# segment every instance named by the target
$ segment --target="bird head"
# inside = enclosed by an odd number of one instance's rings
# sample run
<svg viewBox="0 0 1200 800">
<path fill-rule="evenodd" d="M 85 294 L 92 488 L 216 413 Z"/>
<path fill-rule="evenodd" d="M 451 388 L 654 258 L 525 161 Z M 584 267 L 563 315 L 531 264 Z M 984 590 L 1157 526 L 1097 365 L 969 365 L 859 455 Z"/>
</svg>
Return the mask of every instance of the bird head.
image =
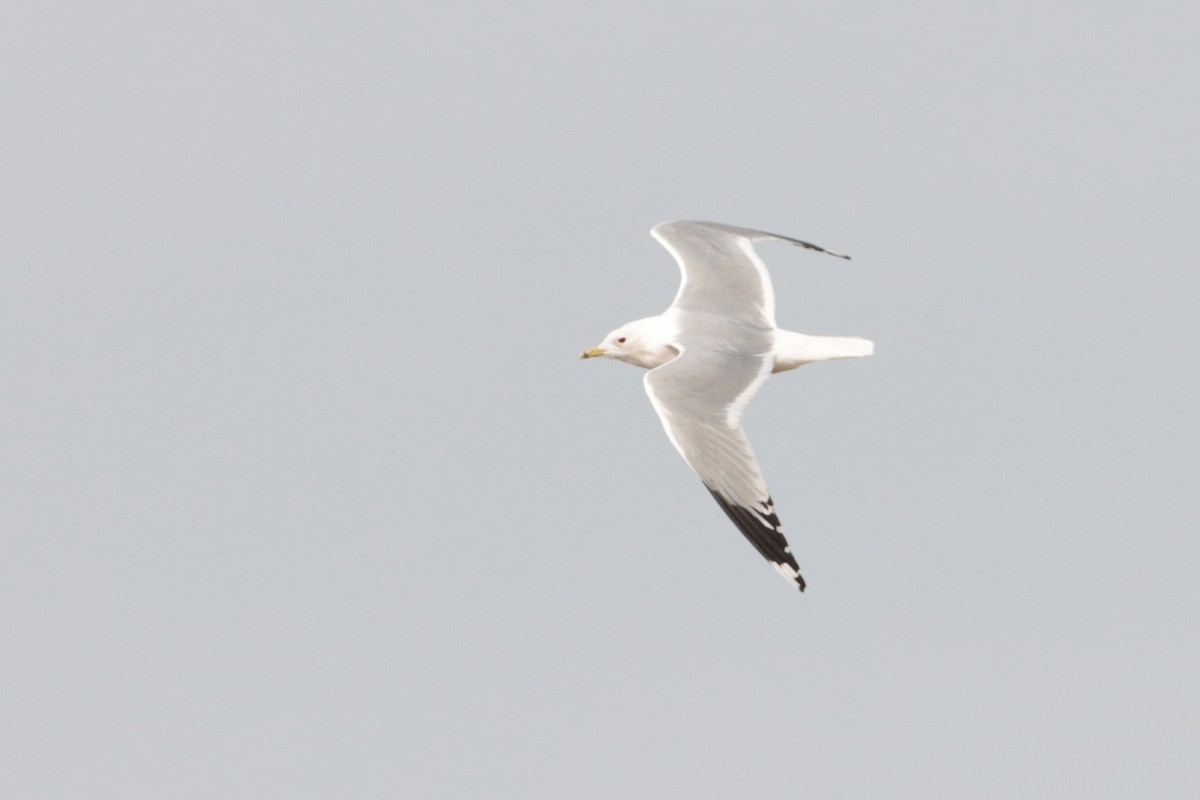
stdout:
<svg viewBox="0 0 1200 800">
<path fill-rule="evenodd" d="M 669 342 L 673 337 L 673 326 L 660 316 L 630 322 L 609 333 L 599 345 L 584 351 L 581 355 L 581 359 L 600 358 L 610 358 L 645 368 L 654 368 L 669 361 L 679 354 L 679 350 Z"/>
</svg>

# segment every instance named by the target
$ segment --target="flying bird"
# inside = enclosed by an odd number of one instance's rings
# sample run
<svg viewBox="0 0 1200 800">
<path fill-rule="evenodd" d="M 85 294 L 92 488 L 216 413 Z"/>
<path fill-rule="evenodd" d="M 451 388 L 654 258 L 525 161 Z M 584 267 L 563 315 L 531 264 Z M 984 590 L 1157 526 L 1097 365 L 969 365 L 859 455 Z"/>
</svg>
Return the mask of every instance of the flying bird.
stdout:
<svg viewBox="0 0 1200 800">
<path fill-rule="evenodd" d="M 776 328 L 775 299 L 768 271 L 753 248 L 758 241 L 777 240 L 848 260 L 845 256 L 798 239 L 711 222 L 675 221 L 656 225 L 650 233 L 673 256 L 683 273 L 680 288 L 669 308 L 663 314 L 630 322 L 609 333 L 599 345 L 583 352 L 581 358 L 610 358 L 645 368 L 644 386 L 671 442 L 740 531 L 789 583 L 803 592 L 806 586 L 739 420 L 749 401 L 771 374 L 792 369 L 811 362 L 869 356 L 875 351 L 872 341 L 856 337 L 812 336 Z"/>
</svg>

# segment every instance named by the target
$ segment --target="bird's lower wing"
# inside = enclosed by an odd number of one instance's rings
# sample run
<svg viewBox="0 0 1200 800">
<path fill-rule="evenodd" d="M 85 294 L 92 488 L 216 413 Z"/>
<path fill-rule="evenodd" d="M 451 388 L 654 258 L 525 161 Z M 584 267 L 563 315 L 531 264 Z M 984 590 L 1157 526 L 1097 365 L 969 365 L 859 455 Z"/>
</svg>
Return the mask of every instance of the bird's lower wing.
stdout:
<svg viewBox="0 0 1200 800">
<path fill-rule="evenodd" d="M 805 584 L 787 541 L 753 453 L 738 421 L 741 409 L 769 374 L 770 362 L 736 358 L 731 364 L 729 355 L 715 354 L 716 358 L 726 359 L 722 369 L 716 369 L 700 355 L 684 353 L 679 358 L 646 374 L 644 381 L 647 392 L 670 440 L 736 526 L 784 578 L 803 592 Z"/>
</svg>

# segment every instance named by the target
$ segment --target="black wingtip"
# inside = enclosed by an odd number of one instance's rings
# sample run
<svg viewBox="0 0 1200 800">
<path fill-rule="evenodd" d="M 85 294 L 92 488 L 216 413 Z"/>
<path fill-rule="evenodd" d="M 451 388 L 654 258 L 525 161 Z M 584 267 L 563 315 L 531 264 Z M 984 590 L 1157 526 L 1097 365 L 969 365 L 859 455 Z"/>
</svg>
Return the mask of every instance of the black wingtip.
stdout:
<svg viewBox="0 0 1200 800">
<path fill-rule="evenodd" d="M 846 260 L 852 260 L 850 256 L 834 252 L 815 244 L 801 240 L 789 237 L 779 236 L 779 238 L 799 246 Z"/>
<path fill-rule="evenodd" d="M 799 567 L 781 530 L 780 522 L 769 498 L 763 511 L 756 512 L 728 501 L 720 492 L 705 485 L 724 512 L 755 548 L 775 569 L 782 577 L 803 592 L 806 586 Z"/>
</svg>

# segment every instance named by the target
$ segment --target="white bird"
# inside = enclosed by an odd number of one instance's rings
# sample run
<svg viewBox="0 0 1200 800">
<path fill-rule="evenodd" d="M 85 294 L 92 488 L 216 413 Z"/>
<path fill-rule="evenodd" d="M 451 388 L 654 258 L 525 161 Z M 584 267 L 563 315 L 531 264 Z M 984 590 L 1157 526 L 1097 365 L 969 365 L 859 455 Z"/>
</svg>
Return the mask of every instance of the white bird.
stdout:
<svg viewBox="0 0 1200 800">
<path fill-rule="evenodd" d="M 754 242 L 777 239 L 844 259 L 850 258 L 798 239 L 716 223 L 677 221 L 658 224 L 650 232 L 673 256 L 682 271 L 682 283 L 671 305 L 663 314 L 630 322 L 609 333 L 598 346 L 585 351 L 580 358 L 611 358 L 651 370 L 644 377 L 644 386 L 670 440 L 736 526 L 785 579 L 802 592 L 806 584 L 784 535 L 772 500 L 739 421 L 750 399 L 772 373 L 789 370 L 810 362 L 869 356 L 875 351 L 872 341 L 855 337 L 811 336 L 776 328 L 774 295 L 768 272 L 754 250 Z"/>
</svg>

